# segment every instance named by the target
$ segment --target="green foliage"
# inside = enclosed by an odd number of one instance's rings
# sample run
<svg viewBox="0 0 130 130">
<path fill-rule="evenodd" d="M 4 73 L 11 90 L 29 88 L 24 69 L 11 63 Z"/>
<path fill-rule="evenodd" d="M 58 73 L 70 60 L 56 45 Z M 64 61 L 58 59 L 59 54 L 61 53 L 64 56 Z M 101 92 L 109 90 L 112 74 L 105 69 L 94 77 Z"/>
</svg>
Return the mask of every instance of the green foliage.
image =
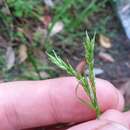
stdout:
<svg viewBox="0 0 130 130">
<path fill-rule="evenodd" d="M 4 55 L 3 57 L 1 50 L 0 52 L 0 56 L 1 54 L 0 59 L 0 70 L 3 70 L 3 68 L 5 65 L 5 60 Z"/>
<path fill-rule="evenodd" d="M 84 23 L 87 18 L 94 13 L 102 9 L 105 4 L 108 0 L 103 0 L 100 2 L 97 0 L 91 0 L 93 1 L 87 0 L 88 1 L 84 0 L 63 0 L 63 1 L 58 3 L 57 6 L 54 7 L 54 11 L 55 15 L 53 19 L 53 23 L 54 23 L 59 20 L 62 20 L 64 22 L 66 31 L 69 32 L 73 32 L 75 29 L 83 27 L 80 25 L 83 23 Z"/>
<path fill-rule="evenodd" d="M 31 16 L 36 15 L 35 12 L 36 11 L 38 11 L 34 9 L 38 9 L 35 7 L 39 5 L 37 4 L 40 2 L 33 0 L 6 0 L 9 8 L 10 8 L 11 11 L 12 9 L 12 15 L 16 17 L 33 17 Z"/>
<path fill-rule="evenodd" d="M 63 70 L 64 70 L 70 75 L 76 75 L 76 72 L 73 68 L 69 63 L 66 63 L 58 56 L 57 55 L 54 50 L 53 52 L 54 56 L 52 56 L 52 55 L 48 53 L 48 55 L 51 61 L 55 64 L 60 68 Z"/>
<path fill-rule="evenodd" d="M 53 14 L 54 14 L 51 25 L 49 27 L 49 32 L 51 32 L 51 30 L 57 21 L 62 21 L 64 24 L 64 32 L 57 35 L 57 37 L 61 43 L 69 45 L 73 45 L 77 39 L 81 39 L 84 35 L 84 33 L 81 33 L 85 30 L 83 29 L 86 28 L 89 30 L 92 30 L 92 34 L 95 30 L 99 33 L 104 33 L 106 26 L 105 26 L 101 24 L 97 24 L 100 23 L 96 21 L 95 24 L 95 26 L 93 25 L 89 28 L 88 24 L 85 22 L 89 19 L 91 19 L 91 17 L 95 17 L 94 14 L 98 12 L 100 13 L 101 10 L 105 7 L 106 3 L 107 2 L 111 0 L 101 0 L 103 1 L 97 0 L 64 0 L 62 1 L 58 1 L 57 5 L 53 7 Z M 98 32 L 97 30 L 98 28 Z"/>
<path fill-rule="evenodd" d="M 51 61 L 53 63 L 63 70 L 65 70 L 69 75 L 74 76 L 80 81 L 87 95 L 89 96 L 91 103 L 89 103 L 94 110 L 96 111 L 97 117 L 99 117 L 100 113 L 100 109 L 97 101 L 96 90 L 95 82 L 94 69 L 94 51 L 95 35 L 91 40 L 87 33 L 87 35 L 84 43 L 85 53 L 85 57 L 87 65 L 88 63 L 89 72 L 89 76 L 87 79 L 85 74 L 81 75 L 80 73 L 76 72 L 76 71 L 69 63 L 65 63 L 55 52 L 56 51 L 53 51 L 53 55 L 49 54 L 48 53 L 49 58 Z"/>
</svg>

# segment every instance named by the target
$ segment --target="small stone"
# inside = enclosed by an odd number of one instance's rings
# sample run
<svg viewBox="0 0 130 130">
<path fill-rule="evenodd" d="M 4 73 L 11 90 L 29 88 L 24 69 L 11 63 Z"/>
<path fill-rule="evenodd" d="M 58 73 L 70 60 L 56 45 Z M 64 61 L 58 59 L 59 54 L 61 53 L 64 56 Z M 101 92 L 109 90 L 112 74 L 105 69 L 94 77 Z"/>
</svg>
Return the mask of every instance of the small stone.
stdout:
<svg viewBox="0 0 130 130">
<path fill-rule="evenodd" d="M 130 39 L 130 0 L 115 0 L 117 11 L 117 13 L 120 19 L 126 33 L 129 39 Z"/>
<path fill-rule="evenodd" d="M 95 76 L 100 75 L 104 73 L 104 70 L 100 68 L 94 68 L 94 70 Z M 89 75 L 89 71 L 90 70 L 86 69 L 85 74 L 88 75 Z"/>
</svg>

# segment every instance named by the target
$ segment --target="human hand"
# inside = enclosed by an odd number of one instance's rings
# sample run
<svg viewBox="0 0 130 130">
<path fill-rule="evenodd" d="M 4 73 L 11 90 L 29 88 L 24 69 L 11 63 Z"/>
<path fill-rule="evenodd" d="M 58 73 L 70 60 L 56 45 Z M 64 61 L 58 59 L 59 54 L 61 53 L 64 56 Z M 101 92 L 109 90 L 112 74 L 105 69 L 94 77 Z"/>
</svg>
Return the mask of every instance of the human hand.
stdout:
<svg viewBox="0 0 130 130">
<path fill-rule="evenodd" d="M 108 125 L 112 123 L 107 123 L 110 119 L 123 125 L 128 126 L 128 122 L 129 118 L 128 113 L 124 114 L 120 112 L 117 112 L 123 110 L 124 105 L 124 101 L 122 96 L 117 89 L 114 88 L 111 84 L 106 81 L 100 79 L 96 79 L 97 93 L 98 98 L 100 105 L 102 113 L 103 112 L 110 109 L 114 109 L 119 111 L 111 110 L 103 114 L 99 120 L 95 120 L 95 112 L 88 107 L 87 107 L 79 101 L 75 94 L 75 89 L 77 82 L 75 78 L 71 77 L 65 77 L 67 78 L 62 78 L 40 81 L 24 81 L 5 83 L 0 84 L 0 125 L 0 130 L 18 130 L 37 127 L 41 127 L 45 128 L 47 126 L 55 124 L 64 123 L 72 123 L 87 122 L 67 129 L 70 130 L 99 130 L 98 128 L 99 126 L 101 130 L 108 130 Z M 78 95 L 87 101 L 87 98 L 81 85 L 78 91 Z M 114 130 L 119 130 L 114 127 L 113 126 Z M 105 129 L 101 129 L 102 125 Z M 54 127 L 49 129 L 54 130 Z M 106 128 L 104 126 L 106 122 Z"/>
</svg>

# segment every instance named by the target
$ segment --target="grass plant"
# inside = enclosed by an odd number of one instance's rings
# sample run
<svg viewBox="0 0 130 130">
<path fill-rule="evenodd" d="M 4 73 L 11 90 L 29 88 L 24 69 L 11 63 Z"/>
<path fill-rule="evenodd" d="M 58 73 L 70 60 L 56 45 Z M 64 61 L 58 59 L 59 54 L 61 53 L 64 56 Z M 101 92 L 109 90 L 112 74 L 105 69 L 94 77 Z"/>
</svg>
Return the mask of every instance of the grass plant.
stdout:
<svg viewBox="0 0 130 130">
<path fill-rule="evenodd" d="M 95 34 L 91 40 L 89 36 L 87 32 L 86 35 L 85 42 L 83 43 L 85 51 L 85 57 L 86 63 L 88 66 L 89 73 L 88 78 L 85 73 L 83 74 L 81 74 L 74 69 L 69 62 L 65 62 L 62 58 L 58 56 L 54 50 L 53 49 L 53 54 L 48 54 L 47 52 L 47 56 L 48 55 L 50 60 L 52 60 L 50 61 L 59 67 L 59 68 L 67 72 L 69 75 L 73 76 L 77 77 L 76 78 L 83 87 L 86 93 L 90 100 L 91 101 L 87 103 L 88 106 L 88 103 L 91 107 L 91 109 L 92 107 L 95 111 L 98 118 L 100 114 L 100 110 L 99 105 L 97 100 L 96 89 L 95 83 L 94 66 L 94 50 L 95 38 Z M 83 101 L 85 103 L 87 102 L 82 100 L 80 101 Z"/>
</svg>

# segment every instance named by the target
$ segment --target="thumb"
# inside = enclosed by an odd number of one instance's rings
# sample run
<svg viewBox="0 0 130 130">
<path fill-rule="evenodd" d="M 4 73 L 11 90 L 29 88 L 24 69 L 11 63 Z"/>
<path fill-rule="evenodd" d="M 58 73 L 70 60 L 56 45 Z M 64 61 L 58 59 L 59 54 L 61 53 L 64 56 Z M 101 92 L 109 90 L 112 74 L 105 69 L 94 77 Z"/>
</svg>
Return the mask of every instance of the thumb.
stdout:
<svg viewBox="0 0 130 130">
<path fill-rule="evenodd" d="M 87 130 L 85 129 L 90 130 L 129 130 L 127 118 L 126 120 L 124 114 L 118 111 L 114 110 L 109 110 L 103 114 L 100 118 L 100 119 L 95 120 L 84 123 L 81 124 L 68 129 L 69 130 Z"/>
<path fill-rule="evenodd" d="M 100 118 L 100 120 L 106 120 L 115 122 L 123 125 L 127 127 L 129 126 L 127 118 L 126 119 L 124 113 L 120 112 L 116 110 L 109 110 L 105 112 Z"/>
<path fill-rule="evenodd" d="M 126 112 L 124 112 L 124 117 L 127 121 L 130 129 L 130 111 Z"/>
</svg>

